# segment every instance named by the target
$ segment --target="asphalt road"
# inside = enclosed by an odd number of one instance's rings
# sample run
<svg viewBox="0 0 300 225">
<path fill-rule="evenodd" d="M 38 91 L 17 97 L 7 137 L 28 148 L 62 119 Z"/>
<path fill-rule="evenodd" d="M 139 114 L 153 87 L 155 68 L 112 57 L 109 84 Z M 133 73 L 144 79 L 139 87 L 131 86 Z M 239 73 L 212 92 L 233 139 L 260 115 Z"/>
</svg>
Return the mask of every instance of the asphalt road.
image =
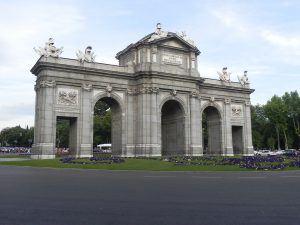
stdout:
<svg viewBox="0 0 300 225">
<path fill-rule="evenodd" d="M 300 225 L 300 172 L 189 172 L 150 172 L 106 171 L 69 169 L 56 169 L 21 167 L 0 166 L 0 225 L 90 225 L 94 224 L 117 225 L 163 225 L 167 224 L 174 225 L 219 225 L 223 224 L 230 225 Z"/>
</svg>

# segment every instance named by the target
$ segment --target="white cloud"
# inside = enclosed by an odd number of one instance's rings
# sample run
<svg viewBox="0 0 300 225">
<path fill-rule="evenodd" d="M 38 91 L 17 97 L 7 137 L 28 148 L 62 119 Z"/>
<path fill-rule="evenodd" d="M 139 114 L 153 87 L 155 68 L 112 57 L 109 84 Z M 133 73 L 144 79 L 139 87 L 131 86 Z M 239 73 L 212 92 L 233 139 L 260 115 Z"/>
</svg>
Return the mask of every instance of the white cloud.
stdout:
<svg viewBox="0 0 300 225">
<path fill-rule="evenodd" d="M 34 101 L 35 101 L 33 88 L 34 84 L 34 77 L 29 71 L 39 56 L 33 51 L 33 47 L 43 46 L 45 41 L 50 37 L 61 39 L 66 35 L 69 39 L 72 34 L 83 29 L 85 23 L 85 19 L 77 8 L 69 4 L 66 5 L 62 2 L 59 4 L 49 2 L 33 1 L 14 1 L 10 2 L 0 2 L 0 28 L 1 32 L 0 39 L 0 82 L 2 86 L 0 90 L 0 113 L 1 117 L 0 122 L 0 130 L 4 127 L 27 123 L 33 126 L 34 108 Z M 9 106 L 5 102 L 10 102 Z M 23 102 L 27 104 L 25 108 Z"/>
<path fill-rule="evenodd" d="M 215 9 L 211 10 L 211 14 L 215 17 L 226 27 L 231 29 L 231 31 L 228 35 L 228 36 L 232 36 L 234 37 L 238 35 L 241 36 L 247 37 L 250 31 L 249 27 L 243 19 L 242 16 L 237 13 L 231 9 L 221 7 L 219 8 L 213 8 Z"/>
<path fill-rule="evenodd" d="M 263 39 L 269 42 L 269 43 L 278 47 L 291 47 L 300 48 L 300 36 L 282 35 L 284 34 L 277 33 L 273 31 L 269 30 L 265 30 L 261 32 L 261 35 Z"/>
</svg>

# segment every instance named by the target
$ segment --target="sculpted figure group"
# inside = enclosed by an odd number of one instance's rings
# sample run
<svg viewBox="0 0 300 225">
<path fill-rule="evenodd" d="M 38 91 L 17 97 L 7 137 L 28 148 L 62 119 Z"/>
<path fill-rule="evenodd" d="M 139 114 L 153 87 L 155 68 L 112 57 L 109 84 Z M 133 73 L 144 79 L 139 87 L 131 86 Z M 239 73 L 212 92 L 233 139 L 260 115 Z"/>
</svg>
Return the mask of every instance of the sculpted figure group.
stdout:
<svg viewBox="0 0 300 225">
<path fill-rule="evenodd" d="M 41 56 L 58 58 L 61 54 L 63 51 L 63 47 L 57 48 L 54 45 L 54 40 L 53 38 L 49 38 L 49 40 L 45 43 L 45 47 L 44 48 L 40 47 L 37 48 L 39 49 L 34 48 L 35 52 L 39 54 Z M 96 56 L 93 51 L 92 53 L 92 48 L 93 47 L 89 46 L 85 49 L 84 53 L 80 50 L 79 49 L 76 53 L 77 59 L 78 59 L 80 63 L 88 62 L 89 63 L 94 63 L 95 61 Z M 160 22 L 156 24 L 156 30 L 152 35 L 148 41 L 150 42 L 151 41 L 167 36 L 168 32 L 162 31 Z M 227 72 L 227 67 L 223 67 L 222 72 L 217 71 L 220 80 L 224 82 L 229 83 L 231 82 L 230 76 L 232 72 Z M 247 84 L 249 84 L 248 76 L 247 75 L 247 71 L 244 71 L 244 72 L 243 76 L 237 76 L 240 84 L 244 87 Z M 186 41 L 191 44 L 194 45 L 193 41 L 187 37 L 185 32 L 181 32 L 183 33 L 177 33 L 178 36 Z"/>
<path fill-rule="evenodd" d="M 95 62 L 95 59 L 96 55 L 92 51 L 92 47 L 90 46 L 88 46 L 85 50 L 84 54 L 82 51 L 78 50 L 78 54 L 77 52 L 76 55 L 79 61 L 82 63 L 85 61 L 88 62 Z"/>
<path fill-rule="evenodd" d="M 232 72 L 227 72 L 227 67 L 223 67 L 222 72 L 217 71 L 218 75 L 219 75 L 219 79 L 224 82 L 230 83 L 231 81 L 230 77 L 231 73 Z M 247 74 L 248 71 L 244 71 L 244 72 L 243 76 L 237 76 L 238 79 L 240 84 L 244 87 L 247 84 L 249 84 L 249 82 Z"/>
<path fill-rule="evenodd" d="M 53 38 L 49 38 L 49 40 L 45 43 L 45 47 L 44 48 L 40 47 L 38 49 L 34 48 L 35 51 L 41 56 L 49 57 L 49 56 L 58 58 L 59 56 L 63 51 L 63 47 L 59 48 L 56 48 L 54 45 L 54 40 Z"/>
<path fill-rule="evenodd" d="M 54 40 L 53 38 L 49 38 L 49 40 L 45 43 L 45 47 L 43 49 L 42 47 L 34 48 L 35 52 L 39 54 L 41 56 L 47 57 L 51 57 L 58 58 L 63 51 L 63 47 L 59 48 L 56 48 L 54 45 Z M 78 51 L 76 54 L 77 58 L 81 63 L 88 62 L 95 62 L 95 59 L 96 55 L 92 51 L 92 47 L 90 46 L 88 46 L 85 50 L 84 54 L 82 51 L 78 50 Z"/>
</svg>

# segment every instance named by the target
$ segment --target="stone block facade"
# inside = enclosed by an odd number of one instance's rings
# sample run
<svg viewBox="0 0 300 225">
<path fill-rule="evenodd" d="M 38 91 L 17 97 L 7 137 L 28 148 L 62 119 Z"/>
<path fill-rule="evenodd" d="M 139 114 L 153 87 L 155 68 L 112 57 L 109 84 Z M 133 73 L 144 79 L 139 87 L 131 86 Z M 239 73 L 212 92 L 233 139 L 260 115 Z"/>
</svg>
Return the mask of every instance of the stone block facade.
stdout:
<svg viewBox="0 0 300 225">
<path fill-rule="evenodd" d="M 249 84 L 243 85 L 239 83 L 227 82 L 200 77 L 198 70 L 197 58 L 200 52 L 186 37 L 170 32 L 160 33 L 156 32 L 148 35 L 136 43 L 129 46 L 117 54 L 119 65 L 112 65 L 90 62 L 83 62 L 73 59 L 49 57 L 42 56 L 30 71 L 37 77 L 35 88 L 36 93 L 35 130 L 32 157 L 38 159 L 55 158 L 56 122 L 58 118 L 64 118 L 70 120 L 70 150 L 75 157 L 88 157 L 93 155 L 93 119 L 94 107 L 97 101 L 101 100 L 110 105 L 112 113 L 112 150 L 114 155 L 133 157 L 143 156 L 180 155 L 200 156 L 204 154 L 231 155 L 238 154 L 249 155 L 253 154 L 251 130 L 250 95 L 253 91 L 249 88 Z M 205 113 L 208 136 L 208 144 L 204 147 L 202 120 Z"/>
</svg>

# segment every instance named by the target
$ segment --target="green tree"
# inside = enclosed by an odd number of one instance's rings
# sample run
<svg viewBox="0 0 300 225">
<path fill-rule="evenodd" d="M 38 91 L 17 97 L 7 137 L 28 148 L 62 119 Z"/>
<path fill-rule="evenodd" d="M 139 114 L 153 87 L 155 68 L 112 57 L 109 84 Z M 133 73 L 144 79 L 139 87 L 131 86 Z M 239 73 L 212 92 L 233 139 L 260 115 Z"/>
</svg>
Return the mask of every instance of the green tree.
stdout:
<svg viewBox="0 0 300 225">
<path fill-rule="evenodd" d="M 66 119 L 57 119 L 56 130 L 56 147 L 61 148 L 68 148 L 69 146 L 69 137 L 70 125 L 70 121 Z"/>
<path fill-rule="evenodd" d="M 297 91 L 296 91 L 288 93 L 287 91 L 282 98 L 288 110 L 288 117 L 292 122 L 293 129 L 295 133 L 299 138 L 300 136 L 300 99 L 299 95 Z"/>
<path fill-rule="evenodd" d="M 268 103 L 264 106 L 264 110 L 266 115 L 269 120 L 274 126 L 276 131 L 277 137 L 277 145 L 279 150 L 280 148 L 280 131 L 282 131 L 284 136 L 285 147 L 287 150 L 288 146 L 287 132 L 288 124 L 288 110 L 285 103 L 284 102 L 281 98 L 275 95 L 267 102 Z"/>
<path fill-rule="evenodd" d="M 269 148 L 269 149 L 274 150 L 275 149 L 275 145 L 276 141 L 272 136 L 267 139 L 267 144 Z"/>
<path fill-rule="evenodd" d="M 23 147 L 30 147 L 33 141 L 33 127 L 29 128 L 28 129 L 28 125 L 25 129 L 20 127 L 21 126 L 17 126 L 13 127 L 8 127 L 1 130 L 0 135 L 0 140 L 1 146 Z"/>
<path fill-rule="evenodd" d="M 94 111 L 94 130 L 93 145 L 96 146 L 97 144 L 110 143 L 111 143 L 111 112 L 110 107 L 106 102 L 102 101 L 98 101 L 95 106 Z"/>
<path fill-rule="evenodd" d="M 265 139 L 265 134 L 268 127 L 268 121 L 264 112 L 263 107 L 264 106 L 258 105 L 254 106 L 251 106 L 251 113 L 252 129 L 253 145 L 255 149 L 260 149 L 266 146 Z"/>
</svg>

